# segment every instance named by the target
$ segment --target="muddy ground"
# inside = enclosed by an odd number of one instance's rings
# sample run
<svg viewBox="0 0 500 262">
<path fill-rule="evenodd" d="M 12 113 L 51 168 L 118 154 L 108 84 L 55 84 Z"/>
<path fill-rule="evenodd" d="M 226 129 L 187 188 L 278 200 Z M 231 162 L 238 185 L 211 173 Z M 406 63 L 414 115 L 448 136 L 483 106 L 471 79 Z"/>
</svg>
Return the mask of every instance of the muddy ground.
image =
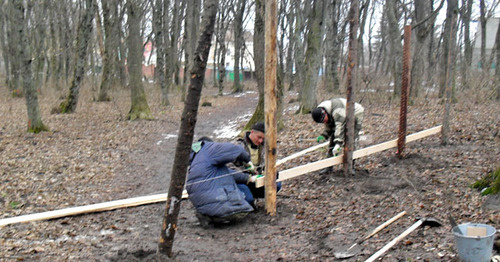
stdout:
<svg viewBox="0 0 500 262">
<path fill-rule="evenodd" d="M 266 216 L 264 201 L 257 202 L 258 210 L 252 213 L 241 223 L 204 229 L 199 225 L 189 200 L 183 201 L 175 240 L 173 261 L 336 261 L 334 253 L 345 249 L 385 221 L 403 210 L 408 214 L 361 244 L 356 256 L 343 261 L 363 261 L 414 223 L 418 217 L 432 217 L 442 221 L 443 227 L 417 229 L 383 255 L 383 261 L 459 261 L 447 217 L 450 213 L 459 223 L 470 222 L 485 223 L 500 229 L 500 197 L 483 197 L 469 184 L 500 167 L 500 104 L 489 99 L 489 92 L 471 92 L 458 97 L 460 102 L 452 106 L 449 145 L 441 145 L 441 135 L 435 135 L 407 144 L 403 160 L 395 155 L 396 149 L 391 149 L 356 160 L 356 175 L 344 177 L 340 167 L 329 173 L 312 172 L 286 181 L 277 196 L 277 216 Z M 59 102 L 60 94 L 45 90 L 40 97 L 42 119 L 52 131 L 34 135 L 26 132 L 26 111 L 24 99 L 10 97 L 4 87 L 0 87 L 0 217 L 5 218 L 132 197 L 163 193 L 168 188 L 182 106 L 178 94 L 171 93 L 171 106 L 160 107 L 159 91 L 147 86 L 149 104 L 155 117 L 154 121 L 125 121 L 130 104 L 127 91 L 114 92 L 114 102 L 94 103 L 89 90 L 83 89 L 77 112 L 70 115 L 54 115 L 49 112 Z M 50 220 L 8 225 L 0 228 L 0 261 L 156 261 L 156 252 L 165 202 Z M 201 102 L 210 102 L 212 106 L 200 107 L 196 136 L 208 135 L 219 141 L 230 140 L 227 129 L 237 133 L 257 105 L 257 94 L 254 87 L 247 83 L 244 94 L 216 96 L 217 90 L 209 86 L 204 89 Z M 399 106 L 386 92 L 362 93 L 365 116 L 361 148 L 397 138 Z M 314 123 L 308 115 L 295 115 L 299 103 L 291 102 L 297 94 L 286 91 L 283 118 L 285 129 L 278 134 L 279 159 L 317 144 L 306 140 L 317 136 L 323 126 Z M 433 92 L 424 95 L 408 107 L 408 134 L 441 125 L 443 106 Z M 282 170 L 323 159 L 326 153 L 319 150 L 283 164 Z"/>
</svg>

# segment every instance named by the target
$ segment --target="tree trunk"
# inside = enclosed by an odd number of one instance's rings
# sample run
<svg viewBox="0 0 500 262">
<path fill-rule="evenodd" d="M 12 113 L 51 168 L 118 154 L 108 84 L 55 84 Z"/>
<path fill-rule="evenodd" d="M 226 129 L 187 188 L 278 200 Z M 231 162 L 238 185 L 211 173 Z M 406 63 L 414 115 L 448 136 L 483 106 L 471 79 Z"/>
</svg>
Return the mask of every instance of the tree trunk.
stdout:
<svg viewBox="0 0 500 262">
<path fill-rule="evenodd" d="M 339 11 L 338 13 L 339 5 L 338 0 L 329 0 L 328 6 L 326 9 L 329 17 L 326 31 L 325 56 L 325 67 L 324 82 L 327 92 L 338 93 L 340 89 L 340 84 L 338 72 L 339 62 L 340 48 L 340 44 L 338 32 Z"/>
<path fill-rule="evenodd" d="M 464 60 L 466 60 L 462 63 L 461 70 L 461 79 L 462 87 L 466 89 L 470 88 L 469 87 L 468 80 L 468 73 L 471 67 L 472 61 L 472 55 L 473 51 L 472 42 L 470 38 L 470 28 L 472 8 L 473 0 L 463 0 L 461 15 L 462 24 L 464 29 Z"/>
<path fill-rule="evenodd" d="M 496 99 L 497 101 L 500 100 L 500 43 L 500 24 L 499 22 L 496 34 L 496 59 L 495 78 L 496 82 L 494 86 L 496 86 Z"/>
<path fill-rule="evenodd" d="M 127 0 L 129 34 L 127 39 L 128 49 L 128 59 L 127 61 L 130 79 L 129 82 L 129 87 L 131 91 L 131 107 L 127 118 L 130 120 L 142 119 L 151 120 L 153 117 L 147 102 L 146 96 L 142 82 L 142 67 L 143 49 L 142 38 L 140 32 L 140 24 L 143 13 L 138 0 Z"/>
<path fill-rule="evenodd" d="M 13 17 L 17 22 L 11 25 L 15 28 L 15 34 L 19 35 L 15 38 L 20 40 L 19 45 L 19 57 L 21 61 L 21 71 L 23 87 L 27 107 L 28 121 L 28 132 L 37 133 L 48 130 L 48 128 L 43 124 L 39 110 L 38 95 L 33 82 L 31 44 L 28 38 L 28 34 L 27 30 L 28 26 L 28 17 L 30 17 L 29 11 L 25 12 L 25 8 L 22 0 L 13 0 Z"/>
<path fill-rule="evenodd" d="M 61 103 L 59 108 L 61 113 L 71 113 L 75 112 L 78 103 L 79 95 L 79 91 L 81 87 L 83 79 L 85 75 L 85 67 L 87 56 L 89 43 L 91 38 L 92 28 L 92 23 L 94 16 L 96 5 L 94 0 L 86 0 L 85 3 L 83 18 L 79 27 L 76 42 L 76 50 L 77 54 L 73 74 L 73 78 L 71 85 L 69 89 L 69 93 L 65 100 Z"/>
<path fill-rule="evenodd" d="M 184 32 L 185 50 L 184 48 L 185 60 L 183 83 L 181 100 L 185 102 L 186 90 L 186 84 L 188 83 L 187 76 L 190 71 L 192 64 L 192 57 L 195 51 L 197 40 L 197 35 L 199 27 L 199 18 L 200 0 L 188 0 L 187 2 L 185 23 Z"/>
<path fill-rule="evenodd" d="M 411 75 L 411 80 L 410 97 L 414 98 L 418 97 L 419 92 L 421 88 L 422 82 L 425 78 L 424 77 L 426 74 L 426 63 L 425 58 L 429 56 L 425 52 L 430 50 L 425 48 L 428 44 L 430 34 L 430 30 L 434 25 L 434 19 L 431 19 L 431 21 L 427 21 L 413 29 L 416 31 L 415 36 L 416 40 L 413 45 Z M 429 1 L 415 1 L 415 24 L 418 24 L 428 17 L 431 13 L 431 6 Z"/>
<path fill-rule="evenodd" d="M 264 26 L 265 4 L 264 6 L 263 0 L 255 0 L 255 7 L 254 34 L 253 38 L 254 42 L 254 54 L 255 74 L 257 83 L 257 87 L 259 95 L 258 103 L 252 116 L 243 129 L 244 130 L 249 130 L 253 124 L 260 121 L 264 121 L 264 79 L 265 57 Z"/>
<path fill-rule="evenodd" d="M 200 37 L 193 60 L 193 67 L 189 77 L 190 81 L 187 97 L 183 111 L 172 171 L 172 176 L 168 193 L 165 210 L 163 218 L 159 244 L 158 245 L 158 252 L 172 258 L 172 250 L 175 233 L 177 229 L 178 216 L 181 205 L 182 192 L 184 187 L 188 163 L 186 160 L 189 156 L 195 128 L 197 117 L 199 102 L 201 95 L 208 56 L 210 49 L 218 3 L 218 0 L 205 0 L 204 5 L 204 9 L 201 27 L 202 28 Z"/>
<path fill-rule="evenodd" d="M 439 69 L 439 97 L 442 98 L 444 97 L 447 86 L 447 77 L 451 77 L 453 75 L 447 71 L 451 70 L 451 68 L 447 68 L 452 64 L 448 65 L 448 56 L 454 51 L 449 48 L 455 48 L 455 46 L 450 44 L 451 38 L 450 40 L 452 30 L 455 29 L 451 27 L 456 25 L 452 21 L 454 14 L 457 10 L 458 6 L 458 0 L 447 0 L 447 9 L 442 45 L 443 43 L 443 54 L 441 59 L 441 63 Z"/>
<path fill-rule="evenodd" d="M 354 117 L 355 95 L 355 87 L 357 84 L 357 68 L 358 66 L 357 61 L 358 41 L 356 36 L 358 32 L 359 20 L 358 21 L 359 13 L 359 4 L 358 0 L 352 0 L 349 12 L 349 23 L 350 27 L 349 38 L 349 48 L 347 74 L 347 98 L 346 113 L 345 138 L 343 159 L 344 175 L 346 176 L 354 174 L 353 160 L 354 142 L 354 133 L 355 121 Z"/>
<path fill-rule="evenodd" d="M 322 25 L 324 6 L 324 0 L 313 0 L 312 11 L 308 21 L 307 48 L 305 58 L 305 72 L 303 86 L 301 92 L 300 107 L 298 112 L 304 114 L 309 114 L 313 108 L 317 107 L 317 102 L 316 93 L 319 70 L 321 63 L 321 50 L 320 50 L 322 43 Z"/>
<path fill-rule="evenodd" d="M 109 95 L 109 90 L 111 89 L 113 76 L 113 67 L 114 63 L 113 54 L 117 47 L 113 43 L 117 37 L 113 33 L 113 25 L 111 19 L 111 9 L 110 5 L 116 2 L 115 1 L 101 0 L 101 4 L 103 11 L 104 42 L 102 61 L 103 68 L 102 75 L 101 84 L 98 92 L 97 101 L 102 102 L 107 101 L 111 101 L 111 97 Z"/>
<path fill-rule="evenodd" d="M 240 77 L 239 79 L 240 71 L 240 60 L 242 48 L 242 42 L 244 41 L 243 36 L 243 17 L 245 10 L 246 0 L 237 0 L 235 13 L 234 24 L 234 53 L 235 51 L 234 58 L 234 72 L 233 93 L 242 92 L 242 87 L 240 83 Z"/>
<path fill-rule="evenodd" d="M 172 86 L 175 78 L 175 84 L 178 84 L 179 76 L 178 78 L 180 66 L 179 67 L 178 44 L 178 40 L 180 36 L 180 17 L 182 17 L 182 11 L 180 8 L 180 0 L 174 0 L 172 11 L 172 20 L 170 32 L 170 36 L 169 47 L 166 53 L 166 77 L 167 89 L 172 90 Z M 164 27 L 167 31 L 168 27 Z"/>
<path fill-rule="evenodd" d="M 6 38 L 9 24 L 4 10 L 8 4 L 3 2 L 1 2 L 2 8 L 0 8 L 0 47 L 2 52 L 3 61 L 5 68 L 5 85 L 10 86 L 11 73 L 10 70 L 10 64 L 9 51 Z"/>
<path fill-rule="evenodd" d="M 445 30 L 445 36 L 447 39 L 447 46 L 443 46 L 445 51 L 444 56 L 448 59 L 446 60 L 445 75 L 444 77 L 445 81 L 445 93 L 444 91 L 445 99 L 444 103 L 445 105 L 443 117 L 443 125 L 441 137 L 441 141 L 443 145 L 448 144 L 448 136 L 450 128 L 449 121 L 450 110 L 453 97 L 454 74 L 455 56 L 456 35 L 455 26 L 457 18 L 458 8 L 458 0 L 448 0 L 447 16 L 445 29 L 448 28 L 448 31 Z"/>
<path fill-rule="evenodd" d="M 11 74 L 9 85 L 8 88 L 12 95 L 15 96 L 20 97 L 22 93 L 21 85 L 20 80 L 21 80 L 20 69 L 21 67 L 20 60 L 16 58 L 19 57 L 20 50 L 20 45 L 21 39 L 19 39 L 20 35 L 17 31 L 16 27 L 19 26 L 19 21 L 16 20 L 15 16 L 11 16 L 7 23 L 10 25 L 7 29 L 7 38 L 8 44 L 7 44 L 9 51 Z M 5 14 L 17 12 L 19 11 L 12 9 L 16 8 L 12 6 L 12 3 L 9 3 Z"/>
<path fill-rule="evenodd" d="M 397 2 L 396 0 L 387 0 L 385 5 L 387 16 L 388 27 L 390 52 L 389 53 L 392 76 L 392 79 L 394 83 L 393 95 L 395 96 L 400 94 L 401 89 L 402 69 L 402 53 L 401 36 L 401 32 L 399 26 L 399 22 L 397 10 L 396 6 Z"/>
<path fill-rule="evenodd" d="M 483 72 L 488 73 L 489 71 L 489 65 L 485 64 L 487 63 L 486 56 L 486 36 L 487 32 L 486 27 L 487 20 L 486 15 L 486 7 L 485 0 L 481 0 L 479 1 L 480 7 L 480 24 L 481 36 L 480 55 L 481 55 L 480 59 L 481 67 Z"/>
<path fill-rule="evenodd" d="M 168 89 L 166 84 L 165 73 L 165 57 L 164 46 L 165 48 L 164 39 L 164 33 L 166 32 L 166 28 L 164 26 L 164 21 L 168 21 L 168 10 L 163 10 L 164 4 L 162 0 L 155 0 L 155 7 L 153 11 L 153 26 L 155 34 L 156 56 L 155 78 L 160 89 L 162 94 L 161 103 L 164 107 L 170 105 L 168 97 Z M 168 2 L 168 0 L 163 1 Z"/>
</svg>

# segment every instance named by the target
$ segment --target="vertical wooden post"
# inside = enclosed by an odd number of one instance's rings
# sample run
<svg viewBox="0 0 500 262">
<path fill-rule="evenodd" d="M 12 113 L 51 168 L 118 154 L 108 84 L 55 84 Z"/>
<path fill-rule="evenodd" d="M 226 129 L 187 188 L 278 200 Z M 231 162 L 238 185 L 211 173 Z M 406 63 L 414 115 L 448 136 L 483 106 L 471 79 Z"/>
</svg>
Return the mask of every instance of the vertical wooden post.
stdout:
<svg viewBox="0 0 500 262">
<path fill-rule="evenodd" d="M 354 87 L 356 84 L 357 54 L 358 44 L 357 35 L 359 23 L 359 0 L 352 0 L 349 12 L 349 22 L 350 26 L 349 39 L 348 68 L 347 66 L 347 98 L 346 115 L 345 138 L 343 159 L 344 175 L 346 176 L 354 174 L 353 158 L 354 144 L 354 134 L 355 118 L 354 120 L 355 94 Z"/>
<path fill-rule="evenodd" d="M 277 129 L 276 118 L 277 96 L 276 84 L 277 78 L 277 53 L 276 49 L 277 15 L 277 0 L 266 0 L 265 3 L 265 102 L 264 106 L 265 110 L 265 124 L 266 128 L 265 141 L 266 148 L 265 175 L 265 190 L 266 212 L 272 216 L 276 215 L 276 162 L 277 148 L 276 135 Z"/>
<path fill-rule="evenodd" d="M 398 144 L 398 149 L 397 154 L 401 159 L 403 156 L 403 152 L 405 147 L 405 143 L 407 128 L 407 109 L 409 89 L 410 84 L 411 52 L 411 26 L 407 24 L 404 28 L 404 39 L 403 54 L 402 85 L 400 105 L 400 114 Z"/>
</svg>

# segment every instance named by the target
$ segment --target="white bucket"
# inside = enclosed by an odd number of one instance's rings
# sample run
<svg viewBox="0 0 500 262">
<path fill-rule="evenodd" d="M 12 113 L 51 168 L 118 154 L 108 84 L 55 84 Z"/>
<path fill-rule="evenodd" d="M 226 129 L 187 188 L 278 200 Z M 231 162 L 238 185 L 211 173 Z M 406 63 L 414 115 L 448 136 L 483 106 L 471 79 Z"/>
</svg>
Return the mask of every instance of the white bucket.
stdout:
<svg viewBox="0 0 500 262">
<path fill-rule="evenodd" d="M 485 224 L 466 223 L 457 226 L 453 228 L 453 232 L 459 258 L 464 262 L 489 262 L 492 255 L 493 244 L 496 231 L 495 228 Z M 456 233 L 456 228 L 460 229 L 462 234 Z"/>
</svg>

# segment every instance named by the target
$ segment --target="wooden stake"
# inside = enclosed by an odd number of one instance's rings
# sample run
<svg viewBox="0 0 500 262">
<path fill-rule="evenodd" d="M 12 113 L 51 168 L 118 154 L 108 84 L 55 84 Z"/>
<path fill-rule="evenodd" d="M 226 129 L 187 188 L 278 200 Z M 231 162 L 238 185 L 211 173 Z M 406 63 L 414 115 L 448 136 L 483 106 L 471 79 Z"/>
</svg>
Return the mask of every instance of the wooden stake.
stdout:
<svg viewBox="0 0 500 262">
<path fill-rule="evenodd" d="M 265 2 L 265 118 L 266 132 L 265 136 L 266 154 L 265 168 L 266 166 L 265 185 L 265 190 L 266 212 L 272 216 L 276 215 L 276 165 L 277 147 L 276 134 L 277 126 L 276 122 L 277 90 L 276 86 L 277 78 L 277 53 L 276 48 L 277 16 L 277 0 L 269 0 Z"/>
</svg>

